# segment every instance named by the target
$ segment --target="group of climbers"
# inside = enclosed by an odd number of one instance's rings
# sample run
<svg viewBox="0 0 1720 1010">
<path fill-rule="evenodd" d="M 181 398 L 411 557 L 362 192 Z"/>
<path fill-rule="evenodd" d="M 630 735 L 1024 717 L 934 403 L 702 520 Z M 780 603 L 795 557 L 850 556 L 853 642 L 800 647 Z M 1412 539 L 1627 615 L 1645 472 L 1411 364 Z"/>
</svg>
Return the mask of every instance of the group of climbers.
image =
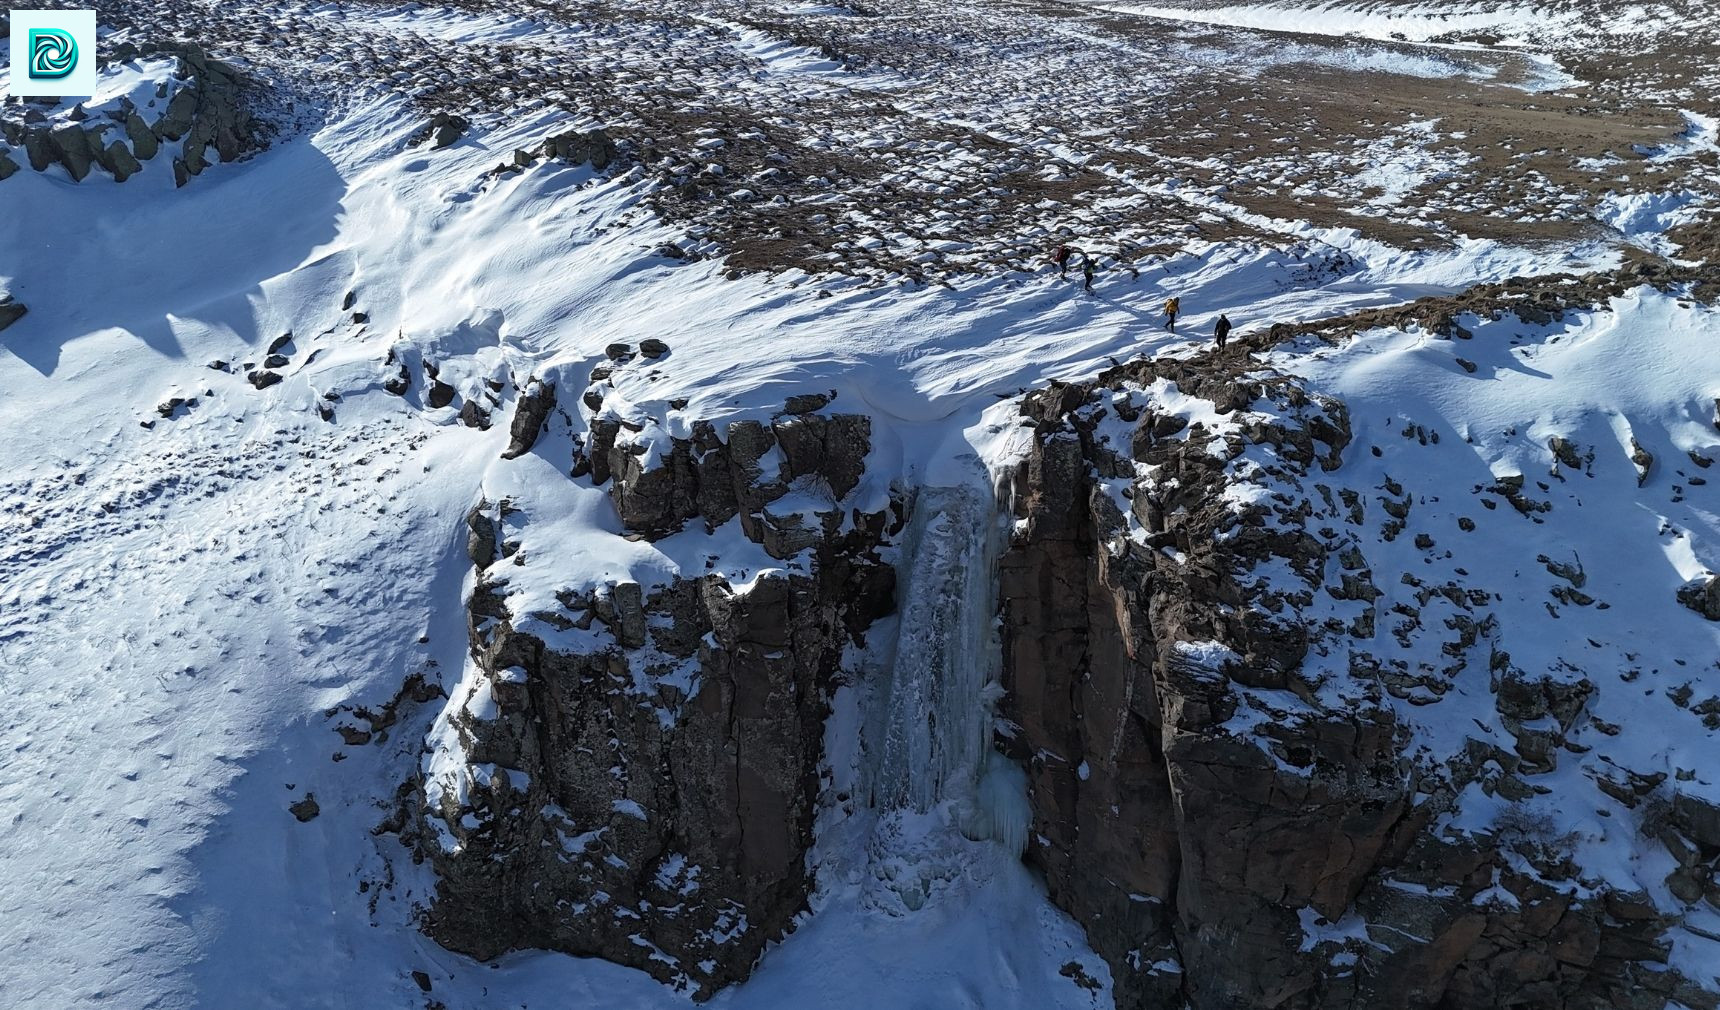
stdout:
<svg viewBox="0 0 1720 1010">
<path fill-rule="evenodd" d="M 1071 261 L 1076 255 L 1080 256 L 1081 267 L 1084 280 L 1083 291 L 1091 291 L 1096 270 L 1093 256 L 1066 244 L 1059 244 L 1054 251 L 1051 258 L 1053 264 L 1059 268 L 1059 278 L 1065 278 Z M 1174 334 L 1177 317 L 1181 310 L 1179 297 L 1173 295 L 1162 305 L 1166 329 Z M 1215 324 L 1214 333 L 1217 348 L 1221 350 L 1225 348 L 1228 336 L 1233 327 L 1226 314 L 1221 314 Z"/>
<path fill-rule="evenodd" d="M 1052 258 L 1054 265 L 1058 266 L 1060 271 L 1059 277 L 1066 277 L 1070 261 L 1079 252 L 1084 280 L 1084 291 L 1091 291 L 1096 270 L 1092 256 L 1064 244 L 1058 246 L 1054 252 Z"/>
</svg>

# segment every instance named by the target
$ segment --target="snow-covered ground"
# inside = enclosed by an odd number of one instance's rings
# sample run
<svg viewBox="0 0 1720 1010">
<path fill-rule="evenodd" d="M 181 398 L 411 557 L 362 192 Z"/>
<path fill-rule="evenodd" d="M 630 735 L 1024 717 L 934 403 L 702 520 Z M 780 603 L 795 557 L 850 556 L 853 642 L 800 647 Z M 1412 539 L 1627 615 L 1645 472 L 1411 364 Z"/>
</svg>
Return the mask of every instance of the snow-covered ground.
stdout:
<svg viewBox="0 0 1720 1010">
<path fill-rule="evenodd" d="M 399 702 L 394 727 L 360 744 L 341 735 L 355 709 L 383 710 L 411 674 L 452 690 L 465 663 L 463 514 L 487 487 L 541 510 L 527 552 L 546 592 L 584 580 L 658 581 L 705 559 L 623 536 L 605 492 L 565 480 L 567 461 L 538 453 L 503 461 L 513 380 L 548 374 L 582 380 L 611 341 L 666 340 L 668 357 L 618 368 L 609 408 L 679 424 L 769 413 L 789 394 L 829 390 L 878 421 L 874 465 L 934 484 L 958 456 L 1000 443 L 999 399 L 1048 380 L 1091 374 L 1114 359 L 1186 345 L 1159 325 L 1158 304 L 1180 294 L 1184 333 L 1205 333 L 1221 311 L 1244 329 L 1335 315 L 1517 274 L 1614 267 L 1621 253 L 1602 237 L 1547 247 L 1464 237 L 1412 252 L 1331 224 L 1271 218 L 1177 179 L 1116 170 L 1142 200 L 1257 228 L 1271 241 L 1177 236 L 1176 248 L 1105 273 L 1091 295 L 1049 273 L 977 271 L 937 285 L 782 268 L 728 278 L 722 261 L 658 256 L 664 242 L 700 243 L 652 202 L 651 175 L 541 162 L 518 174 L 486 175 L 501 159 L 571 125 L 566 114 L 525 101 L 446 151 L 408 145 L 424 111 L 380 86 L 318 109 L 319 125 L 176 191 L 164 161 L 123 184 L 26 170 L 0 184 L 0 284 L 31 309 L 0 336 L 0 638 L 0 1006 L 141 1007 L 666 1007 L 686 1002 L 638 972 L 552 954 L 515 954 L 484 966 L 435 947 L 412 924 L 433 882 L 379 826 L 413 767 L 435 705 Z M 1618 441 L 1636 432 L 1667 468 L 1648 487 L 1669 496 L 1686 448 L 1720 455 L 1691 414 L 1718 362 L 1689 357 L 1716 323 L 1711 311 L 1647 293 L 1514 348 L 1513 334 L 1477 329 L 1478 376 L 1459 374 L 1440 347 L 1385 333 L 1289 367 L 1355 401 L 1356 417 L 1434 418 L 1471 432 L 1478 450 L 1448 464 L 1466 487 L 1508 461 L 1529 475 L 1552 423 L 1604 448 L 1594 471 L 1559 486 L 1634 527 L 1635 541 L 1595 533 L 1580 553 L 1616 607 L 1591 631 L 1609 662 L 1624 663 L 1636 614 L 1629 601 L 1719 563 L 1716 510 L 1694 487 L 1681 502 L 1637 500 Z M 890 827 L 902 850 L 879 858 L 866 825 L 832 827 L 812 916 L 718 1007 L 1090 1007 L 1108 1002 L 1059 972 L 1070 961 L 1102 981 L 1106 970 L 1021 865 L 987 842 L 955 854 L 923 908 L 901 910 L 869 897 L 868 873 L 939 833 L 911 822 Z M 542 25 L 473 11 L 412 6 L 365 14 L 364 33 L 488 45 L 535 37 Z M 807 47 L 751 29 L 735 37 L 749 74 L 838 103 L 851 88 Z M 1357 179 L 1385 212 L 1442 163 L 1417 155 Z M 1619 230 L 1650 239 L 1687 206 L 1617 205 Z M 1684 768 L 1713 737 L 1695 730 L 1629 758 Z M 103 95 L 142 94 L 161 64 L 112 67 Z M 507 389 L 488 431 L 458 423 L 458 405 Z M 287 332 L 280 383 L 258 390 L 245 376 Z M 1656 646 L 1698 660 L 1716 639 L 1693 624 Z M 1615 722 L 1684 718 L 1655 697 L 1607 715 Z M 459 394 L 453 406 L 430 408 L 420 376 L 425 361 Z M 404 363 L 415 382 L 403 398 L 383 389 Z M 318 814 L 302 822 L 288 808 L 314 796 Z"/>
<path fill-rule="evenodd" d="M 1380 619 L 1366 649 L 1402 680 L 1395 707 L 1429 753 L 1445 753 L 1470 736 L 1517 748 L 1513 733 L 1563 738 L 1549 769 L 1528 779 L 1543 793 L 1518 804 L 1472 787 L 1451 822 L 1456 831 L 1493 831 L 1508 815 L 1537 819 L 1572 849 L 1586 885 L 1649 892 L 1665 910 L 1684 906 L 1667 891 L 1666 877 L 1677 865 L 1666 849 L 1639 834 L 1640 815 L 1595 787 L 1630 772 L 1667 779 L 1662 798 L 1687 794 L 1720 805 L 1720 780 L 1708 760 L 1720 735 L 1720 721 L 1704 716 L 1720 704 L 1720 627 L 1675 603 L 1680 586 L 1720 570 L 1720 486 L 1710 482 L 1712 461 L 1720 456 L 1720 350 L 1714 342 L 1720 311 L 1644 287 L 1592 313 L 1549 326 L 1475 319 L 1473 340 L 1436 340 L 1423 333 L 1372 331 L 1335 350 L 1300 346 L 1275 355 L 1277 363 L 1348 403 L 1356 436 L 1339 485 L 1360 490 L 1380 531 L 1357 530 L 1357 541 L 1374 573 L 1404 573 L 1379 582 L 1380 598 L 1367 605 L 1325 600 L 1302 616 L 1316 622 L 1324 610 L 1348 622 L 1370 605 Z M 1580 713 L 1544 714 L 1532 724 L 1508 726 L 1495 699 L 1499 677 L 1558 685 L 1581 697 Z M 1706 980 L 1720 963 L 1720 943 L 1696 932 L 1673 930 L 1673 965 Z M 1720 927 L 1717 910 L 1697 904 L 1686 921 L 1708 934 Z M 1335 686 L 1350 675 L 1353 653 L 1332 652 L 1325 660 Z M 1581 465 L 1558 461 L 1549 445 L 1566 438 Z M 1499 489 L 1522 479 L 1527 512 Z M 1374 511 L 1404 501 L 1405 521 Z M 1653 458 L 1643 477 L 1642 450 Z"/>
</svg>

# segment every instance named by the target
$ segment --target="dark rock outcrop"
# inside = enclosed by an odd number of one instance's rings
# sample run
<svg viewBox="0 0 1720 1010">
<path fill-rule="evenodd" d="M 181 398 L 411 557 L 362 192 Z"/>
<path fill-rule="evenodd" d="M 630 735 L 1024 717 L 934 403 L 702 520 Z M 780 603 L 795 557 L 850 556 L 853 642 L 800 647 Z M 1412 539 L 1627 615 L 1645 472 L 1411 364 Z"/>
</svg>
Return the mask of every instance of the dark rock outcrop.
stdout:
<svg viewBox="0 0 1720 1010">
<path fill-rule="evenodd" d="M 617 159 L 617 145 L 605 130 L 599 128 L 585 131 L 570 131 L 552 136 L 544 143 L 543 152 L 545 157 L 553 157 L 572 164 L 591 164 L 594 169 L 602 171 Z"/>
<path fill-rule="evenodd" d="M 4 330 L 26 314 L 28 310 L 24 304 L 16 300 L 12 295 L 0 295 L 0 330 Z"/>
<path fill-rule="evenodd" d="M 510 443 L 502 456 L 506 459 L 515 459 L 531 450 L 556 403 L 556 385 L 534 378 L 527 382 L 517 401 L 510 429 Z"/>
<path fill-rule="evenodd" d="M 1053 900 L 1073 915 L 1112 967 L 1118 1008 L 1144 1010 L 1166 1006 L 1478 1010 L 1509 1005 L 1560 1008 L 1715 1006 L 1715 996 L 1666 967 L 1668 919 L 1645 898 L 1605 889 L 1578 899 L 1571 864 L 1547 825 L 1502 821 L 1488 834 L 1456 836 L 1432 828 L 1466 785 L 1488 775 L 1488 788 L 1527 793 L 1536 758 L 1549 758 L 1577 716 L 1592 685 L 1530 679 L 1494 656 L 1500 722 L 1520 734 L 1516 753 L 1476 738 L 1446 763 L 1418 756 L 1383 693 L 1402 689 L 1358 647 L 1350 653 L 1355 694 L 1330 705 L 1304 661 L 1324 630 L 1299 621 L 1316 588 L 1365 605 L 1375 597 L 1364 556 L 1337 533 L 1347 509 L 1318 482 L 1340 465 L 1350 432 L 1344 405 L 1319 397 L 1241 357 L 1134 362 L 1083 386 L 1055 385 L 1024 400 L 1035 446 L 1013 481 L 1020 525 L 1002 566 L 1007 712 L 1016 730 L 1003 744 L 1028 765 L 1034 822 L 1028 859 L 1043 869 Z M 1243 417 L 1219 431 L 1156 415 L 1133 398 L 1157 378 Z M 1241 504 L 1219 493 L 1237 479 L 1226 467 L 1250 445 L 1270 446 L 1279 494 Z M 1262 564 L 1298 576 L 1267 584 L 1250 576 Z M 1134 432 L 1124 445 L 1101 431 L 1101 421 Z M 1304 479 L 1323 493 L 1295 499 Z M 1493 886 L 1509 899 L 1478 901 Z"/>
<path fill-rule="evenodd" d="M 1720 575 L 1710 575 L 1706 577 L 1693 580 L 1678 590 L 1677 599 L 1684 606 L 1700 614 L 1709 621 L 1720 621 Z"/>
<path fill-rule="evenodd" d="M 70 121 L 55 127 L 26 115 L 24 124 L 6 123 L 8 142 L 22 145 L 33 170 L 45 171 L 53 164 L 61 164 L 76 182 L 84 180 L 93 168 L 99 168 L 124 183 L 160 152 L 164 141 L 183 141 L 173 163 L 176 181 L 180 186 L 207 167 L 213 156 L 230 163 L 268 146 L 268 128 L 251 114 L 251 96 L 258 83 L 231 64 L 213 58 L 195 44 L 154 47 L 148 52 L 176 56 L 180 60 L 174 76 L 180 83 L 152 126 L 128 101 L 106 119 L 93 118 L 79 107 L 67 116 Z M 11 173 L 0 164 L 0 179 Z"/>
<path fill-rule="evenodd" d="M 423 781 L 420 848 L 437 868 L 440 885 L 426 928 L 441 944 L 485 959 L 521 947 L 551 948 L 630 964 L 702 997 L 746 976 L 767 943 L 781 936 L 804 906 L 828 694 L 843 651 L 893 605 L 894 572 L 876 551 L 894 516 L 832 509 L 847 531 L 816 530 L 803 565 L 771 573 L 738 587 L 717 574 L 688 574 L 650 592 L 629 581 L 562 595 L 556 613 L 513 614 L 495 587 L 506 575 L 513 548 L 501 533 L 512 507 L 485 503 L 468 516 L 468 551 L 481 576 L 470 602 L 473 672 L 452 698 L 444 718 L 458 745 L 442 744 Z M 608 474 L 618 503 L 632 502 L 693 473 L 724 474 L 722 495 L 684 488 L 686 502 L 716 505 L 718 523 L 734 518 L 737 490 L 713 458 L 732 454 L 704 425 L 699 457 L 672 453 L 655 469 L 629 464 Z M 646 537 L 660 534 L 652 509 L 622 511 L 625 525 Z M 567 629 L 567 640 L 523 627 Z"/>
<path fill-rule="evenodd" d="M 441 149 L 453 146 L 470 128 L 470 122 L 464 117 L 443 111 L 439 111 L 432 116 L 428 123 L 413 139 L 414 143 L 432 142 L 432 149 Z"/>
</svg>

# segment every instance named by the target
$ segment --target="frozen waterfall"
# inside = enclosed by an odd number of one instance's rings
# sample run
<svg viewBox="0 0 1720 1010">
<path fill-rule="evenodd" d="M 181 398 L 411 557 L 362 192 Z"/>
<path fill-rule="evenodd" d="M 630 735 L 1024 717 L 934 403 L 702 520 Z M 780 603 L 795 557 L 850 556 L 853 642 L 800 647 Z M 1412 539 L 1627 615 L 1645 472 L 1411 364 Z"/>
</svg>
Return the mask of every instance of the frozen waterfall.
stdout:
<svg viewBox="0 0 1720 1010">
<path fill-rule="evenodd" d="M 899 622 L 894 648 L 884 654 L 869 727 L 865 781 L 873 808 L 928 813 L 946 802 L 957 827 L 970 838 L 995 838 L 1019 853 L 1024 845 L 1029 818 L 1024 773 L 992 749 L 993 706 L 1000 695 L 1001 652 L 997 624 L 997 560 L 1006 544 L 1009 522 L 983 486 L 922 487 L 915 498 L 898 565 Z"/>
</svg>

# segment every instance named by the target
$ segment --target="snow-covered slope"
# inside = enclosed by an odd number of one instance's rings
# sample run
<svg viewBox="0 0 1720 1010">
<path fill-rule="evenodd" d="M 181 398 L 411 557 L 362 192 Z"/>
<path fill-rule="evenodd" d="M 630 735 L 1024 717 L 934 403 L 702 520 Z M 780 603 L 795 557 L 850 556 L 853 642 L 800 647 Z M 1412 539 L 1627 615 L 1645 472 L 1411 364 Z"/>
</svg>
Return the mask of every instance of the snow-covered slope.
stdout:
<svg viewBox="0 0 1720 1010">
<path fill-rule="evenodd" d="M 656 544 L 625 531 L 606 491 L 567 478 L 570 460 L 545 450 L 502 460 L 520 388 L 534 375 L 581 387 L 612 341 L 665 340 L 667 357 L 617 366 L 602 413 L 683 438 L 693 422 L 767 418 L 790 395 L 827 392 L 875 421 L 871 490 L 964 483 L 977 457 L 1001 469 L 1020 448 L 1008 397 L 1145 353 L 1187 353 L 1189 338 L 1162 329 L 1157 306 L 1180 294 L 1185 335 L 1228 313 L 1242 332 L 1369 309 L 1516 275 L 1613 268 L 1707 212 L 1717 187 L 1711 109 L 1692 91 L 1639 114 L 1608 105 L 1600 129 L 1560 157 L 1618 159 L 1579 178 L 1503 171 L 1456 115 L 1430 126 L 1423 87 L 1567 88 L 1568 61 L 1372 52 L 1313 42 L 1288 78 L 1260 77 L 1261 106 L 1230 104 L 1270 39 L 1168 39 L 1151 22 L 1058 5 L 947 5 L 899 10 L 736 4 L 449 5 L 123 3 L 105 11 L 117 42 L 193 41 L 254 75 L 275 143 L 177 186 L 168 150 L 121 184 L 99 171 L 77 184 L 59 163 L 0 178 L 0 289 L 29 309 L 0 333 L 0 741 L 0 1004 L 23 1007 L 672 1006 L 686 1001 L 639 972 L 556 953 L 516 953 L 484 965 L 440 949 L 415 928 L 436 881 L 386 830 L 436 714 L 467 668 L 465 514 L 485 494 L 530 510 L 515 587 L 529 596 L 626 580 L 655 585 L 714 565 L 741 582 L 763 562 L 742 536 Z M 1606 757 L 1635 771 L 1693 769 L 1714 733 L 1666 693 L 1690 681 L 1692 706 L 1715 694 L 1713 628 L 1668 601 L 1676 583 L 1716 566 L 1717 517 L 1688 453 L 1718 455 L 1697 409 L 1713 397 L 1712 309 L 1643 289 L 1562 328 L 1474 324 L 1473 346 L 1373 331 L 1338 349 L 1286 345 L 1272 364 L 1351 402 L 1360 432 L 1379 430 L 1380 469 L 1448 509 L 1509 468 L 1537 480 L 1552 433 L 1597 449 L 1588 473 L 1566 473 L 1545 526 L 1499 509 L 1467 567 L 1496 593 L 1516 664 L 1575 662 L 1558 628 L 1583 626 L 1582 664 L 1607 668 L 1596 721 L 1622 729 L 1558 772 L 1575 780 Z M 849 812 L 823 811 L 810 915 L 716 1006 L 905 1006 L 1084 1007 L 1109 1005 L 1109 970 L 1007 846 L 962 838 L 933 811 Z M 1293 128 L 1272 117 L 1304 99 L 1307 69 L 1393 88 L 1407 111 L 1362 123 L 1341 106 Z M 862 679 L 838 692 L 826 746 L 832 790 L 861 789 L 860 735 L 888 690 Z M 1665 852 L 1641 852 L 1584 811 L 1561 811 L 1595 867 L 1664 894 Z M 609 128 L 624 155 L 606 171 L 538 155 L 515 171 L 493 171 L 555 135 Z M 173 63 L 145 55 L 104 69 L 103 95 L 146 105 Z M 1580 558 L 1598 608 L 1551 604 L 1540 555 Z M 1042 265 L 1058 240 L 1091 249 L 1103 267 L 1089 296 Z M 418 136 L 436 108 L 471 116 L 471 132 L 444 149 Z M 1385 437 L 1409 422 L 1471 435 L 1426 448 Z M 1392 571 L 1458 563 L 1393 544 Z M 1633 435 L 1658 461 L 1639 491 L 1627 455 Z M 1676 963 L 1694 973 L 1720 954 L 1681 938 Z M 1654 694 L 1609 690 L 1638 665 Z M 572 431 L 593 420 L 570 396 L 562 402 Z M 1205 130 L 1227 108 L 1252 124 Z M 70 104 L 29 110 L 69 124 Z M 1512 103 L 1527 133 L 1550 127 Z"/>
</svg>

